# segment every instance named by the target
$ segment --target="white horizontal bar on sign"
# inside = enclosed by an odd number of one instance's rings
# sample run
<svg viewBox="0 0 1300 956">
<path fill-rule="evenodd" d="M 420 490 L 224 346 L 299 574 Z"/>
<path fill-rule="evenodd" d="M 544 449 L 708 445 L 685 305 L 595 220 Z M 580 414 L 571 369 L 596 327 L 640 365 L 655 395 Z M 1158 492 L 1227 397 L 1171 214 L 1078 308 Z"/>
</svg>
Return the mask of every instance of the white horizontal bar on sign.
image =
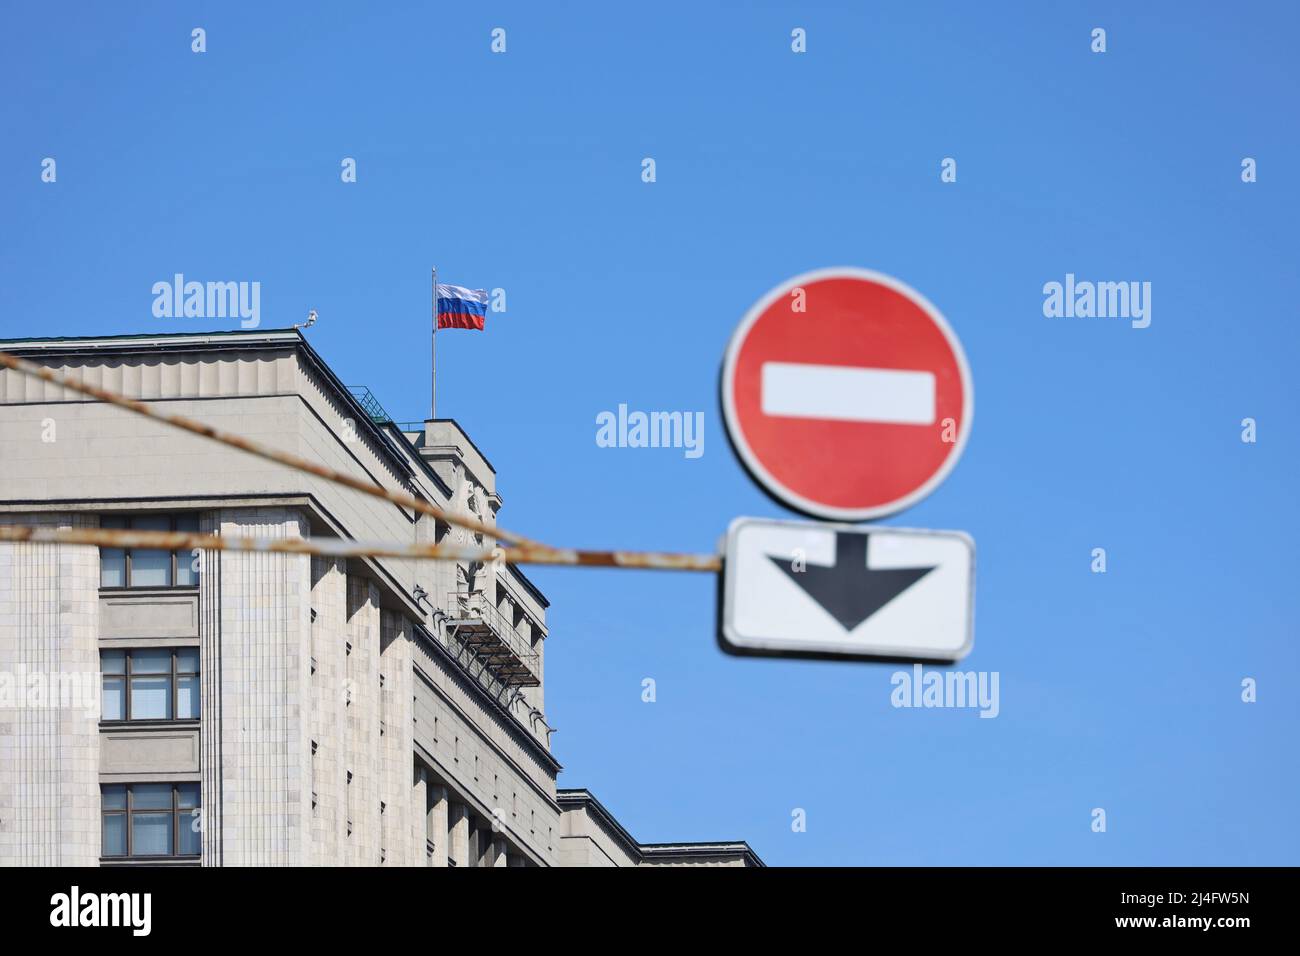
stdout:
<svg viewBox="0 0 1300 956">
<path fill-rule="evenodd" d="M 932 372 L 843 366 L 766 362 L 761 367 L 761 407 L 763 413 L 770 416 L 900 424 L 929 425 L 935 421 L 935 376 Z"/>
</svg>

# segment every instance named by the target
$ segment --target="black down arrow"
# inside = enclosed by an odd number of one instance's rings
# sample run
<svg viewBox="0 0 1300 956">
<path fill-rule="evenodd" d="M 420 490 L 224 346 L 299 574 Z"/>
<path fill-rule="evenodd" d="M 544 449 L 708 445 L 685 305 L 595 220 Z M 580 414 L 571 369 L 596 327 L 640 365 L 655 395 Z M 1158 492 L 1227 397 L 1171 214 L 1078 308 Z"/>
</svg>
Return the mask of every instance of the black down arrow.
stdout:
<svg viewBox="0 0 1300 956">
<path fill-rule="evenodd" d="M 849 632 L 900 594 L 937 567 L 870 569 L 866 560 L 869 534 L 836 532 L 835 563 L 831 566 L 808 564 L 802 572 L 794 570 L 788 557 L 767 556 Z"/>
</svg>

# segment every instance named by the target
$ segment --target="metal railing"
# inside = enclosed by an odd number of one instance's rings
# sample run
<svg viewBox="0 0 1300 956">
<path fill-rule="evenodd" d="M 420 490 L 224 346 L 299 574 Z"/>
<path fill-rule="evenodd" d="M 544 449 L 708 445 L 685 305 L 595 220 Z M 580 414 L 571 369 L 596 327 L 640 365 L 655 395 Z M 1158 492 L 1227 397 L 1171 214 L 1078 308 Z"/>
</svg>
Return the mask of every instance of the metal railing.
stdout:
<svg viewBox="0 0 1300 956">
<path fill-rule="evenodd" d="M 538 654 L 533 649 L 530 642 L 519 634 L 512 623 L 497 609 L 484 591 L 480 590 L 469 591 L 459 590 L 448 593 L 445 607 L 449 616 L 449 624 L 453 626 L 467 621 L 481 621 L 498 643 L 536 678 Z"/>
<path fill-rule="evenodd" d="M 348 390 L 361 406 L 371 420 L 378 424 L 382 424 L 392 420 L 391 418 L 368 387 L 362 386 L 348 386 Z"/>
</svg>

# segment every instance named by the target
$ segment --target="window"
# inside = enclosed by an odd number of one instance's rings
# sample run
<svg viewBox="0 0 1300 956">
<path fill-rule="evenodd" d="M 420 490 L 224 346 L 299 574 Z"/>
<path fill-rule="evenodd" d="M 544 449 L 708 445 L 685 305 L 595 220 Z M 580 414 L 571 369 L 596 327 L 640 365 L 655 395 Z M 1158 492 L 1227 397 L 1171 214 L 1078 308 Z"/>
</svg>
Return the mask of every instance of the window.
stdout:
<svg viewBox="0 0 1300 956">
<path fill-rule="evenodd" d="M 101 588 L 193 587 L 198 585 L 198 575 L 192 554 L 190 550 L 172 551 L 149 549 L 127 549 L 102 547 L 100 551 L 101 567 Z M 174 515 L 103 516 L 100 522 L 101 528 L 149 531 L 171 531 L 197 533 L 199 529 L 198 514 Z"/>
<path fill-rule="evenodd" d="M 199 651 L 197 647 L 148 649 L 108 650 L 101 652 L 101 669 L 103 676 L 102 719 L 106 721 L 151 720 L 199 720 Z"/>
<path fill-rule="evenodd" d="M 196 783 L 107 784 L 101 787 L 102 853 L 104 857 L 197 857 L 201 854 L 200 813 L 200 785 Z"/>
</svg>

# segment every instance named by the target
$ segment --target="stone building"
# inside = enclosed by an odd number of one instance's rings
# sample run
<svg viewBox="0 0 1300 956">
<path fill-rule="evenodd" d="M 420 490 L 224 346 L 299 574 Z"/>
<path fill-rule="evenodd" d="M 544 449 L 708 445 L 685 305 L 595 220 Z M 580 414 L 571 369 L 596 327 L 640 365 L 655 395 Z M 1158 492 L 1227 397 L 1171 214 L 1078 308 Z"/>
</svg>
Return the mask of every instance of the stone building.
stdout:
<svg viewBox="0 0 1300 956">
<path fill-rule="evenodd" d="M 324 558 L 293 554 L 182 552 L 0 543 L 0 865 L 401 865 L 405 866 L 762 865 L 745 843 L 638 845 L 586 790 L 558 790 L 544 690 L 548 601 L 522 571 L 509 565 Z M 459 528 L 0 368 L 0 524 L 195 530 L 226 535 L 305 536 L 412 542 L 470 541 Z M 491 463 L 452 419 L 396 424 L 368 390 L 345 387 L 297 330 L 4 341 L 0 348 L 88 381 L 492 523 L 502 503 Z"/>
</svg>

